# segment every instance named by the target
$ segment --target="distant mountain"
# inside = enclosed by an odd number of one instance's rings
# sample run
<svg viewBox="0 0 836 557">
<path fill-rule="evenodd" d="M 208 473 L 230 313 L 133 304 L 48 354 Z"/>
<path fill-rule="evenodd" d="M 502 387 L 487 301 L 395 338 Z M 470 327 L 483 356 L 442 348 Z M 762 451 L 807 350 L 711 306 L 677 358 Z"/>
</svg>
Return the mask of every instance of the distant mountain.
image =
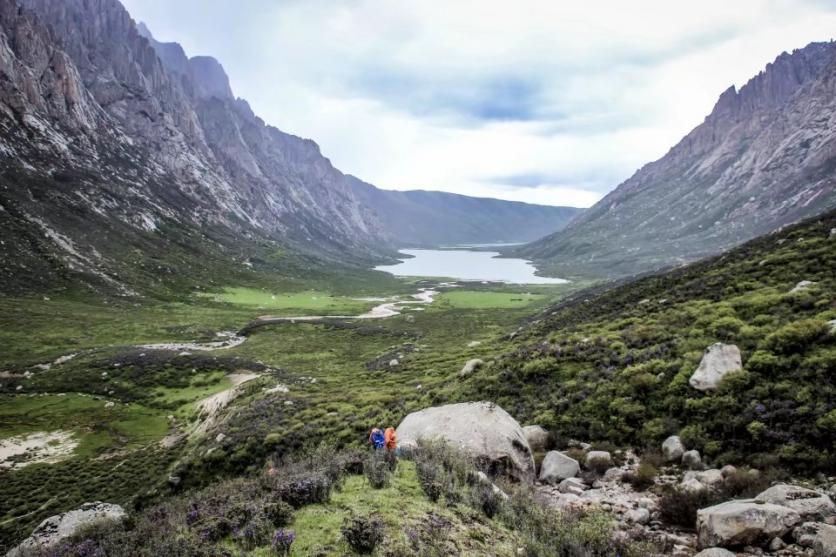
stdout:
<svg viewBox="0 0 836 557">
<path fill-rule="evenodd" d="M 402 230 L 372 187 L 340 172 L 322 155 L 316 143 L 280 131 L 258 118 L 243 99 L 235 98 L 223 66 L 211 57 L 189 57 L 179 44 L 158 42 L 144 25 L 136 25 L 118 0 L 0 0 L 0 233 L 0 292 L 24 292 L 78 283 L 128 293 L 153 284 L 207 282 L 260 262 L 287 271 L 293 253 L 310 269 L 310 258 L 365 268 L 390 256 L 402 241 Z M 468 233 L 438 242 L 489 241 L 504 237 L 505 223 L 477 224 L 478 216 L 449 213 L 451 217 L 474 222 Z M 398 205 L 404 222 L 429 221 L 433 210 L 416 202 Z M 542 231 L 557 230 L 561 223 L 553 219 Z M 515 212 L 497 210 L 497 220 Z M 437 218 L 431 226 L 442 229 Z"/>
<path fill-rule="evenodd" d="M 398 247 L 433 247 L 445 245 L 491 243 L 521 243 L 531 241 L 561 229 L 575 216 L 581 213 L 581 209 L 570 207 L 557 207 L 466 196 L 442 192 L 414 190 L 410 191 L 396 191 L 382 190 L 355 179 L 354 187 L 361 202 L 375 211 L 383 227 Z"/>
<path fill-rule="evenodd" d="M 632 274 L 678 264 L 713 254 L 784 225 L 836 206 L 836 43 L 813 43 L 790 54 L 784 53 L 737 92 L 733 86 L 723 93 L 709 116 L 660 160 L 645 166 L 562 231 L 519 249 L 516 253 L 536 259 L 546 269 L 568 276 L 581 274 L 611 276 Z"/>
</svg>

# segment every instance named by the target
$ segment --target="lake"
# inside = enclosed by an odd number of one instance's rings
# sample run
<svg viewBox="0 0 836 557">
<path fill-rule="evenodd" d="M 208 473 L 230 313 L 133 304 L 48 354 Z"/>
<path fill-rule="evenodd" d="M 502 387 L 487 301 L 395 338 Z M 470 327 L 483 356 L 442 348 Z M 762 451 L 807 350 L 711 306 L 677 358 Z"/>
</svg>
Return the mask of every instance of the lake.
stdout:
<svg viewBox="0 0 836 557">
<path fill-rule="evenodd" d="M 497 281 L 522 284 L 562 284 L 569 281 L 562 279 L 536 276 L 536 269 L 529 261 L 521 259 L 498 258 L 499 252 L 458 249 L 452 250 L 405 249 L 399 252 L 412 256 L 398 264 L 377 266 L 376 270 L 388 272 L 398 276 L 437 277 L 453 278 L 458 280 Z"/>
</svg>

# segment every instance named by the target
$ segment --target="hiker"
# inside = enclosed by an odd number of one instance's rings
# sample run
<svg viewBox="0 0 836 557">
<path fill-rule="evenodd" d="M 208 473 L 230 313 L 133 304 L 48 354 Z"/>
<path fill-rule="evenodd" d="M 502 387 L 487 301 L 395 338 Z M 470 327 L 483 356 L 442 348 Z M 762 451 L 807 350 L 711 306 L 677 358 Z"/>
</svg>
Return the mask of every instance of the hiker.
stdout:
<svg viewBox="0 0 836 557">
<path fill-rule="evenodd" d="M 385 449 L 385 443 L 386 443 L 384 434 L 382 430 L 376 427 L 371 430 L 369 438 L 369 442 L 375 450 Z"/>
<path fill-rule="evenodd" d="M 385 458 L 390 470 L 394 472 L 397 465 L 397 437 L 396 430 L 392 427 L 388 427 L 385 431 L 384 435 L 385 451 Z"/>
</svg>

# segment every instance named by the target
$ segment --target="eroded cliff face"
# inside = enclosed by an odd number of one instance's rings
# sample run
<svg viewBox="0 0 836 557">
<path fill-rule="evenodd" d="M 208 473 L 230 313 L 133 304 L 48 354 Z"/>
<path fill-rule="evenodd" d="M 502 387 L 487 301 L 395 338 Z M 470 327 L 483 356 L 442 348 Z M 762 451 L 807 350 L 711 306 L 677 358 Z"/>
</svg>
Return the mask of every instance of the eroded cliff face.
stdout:
<svg viewBox="0 0 836 557">
<path fill-rule="evenodd" d="M 0 0 L 0 167 L 3 173 L 1 225 L 10 233 L 1 249 L 4 257 L 0 280 L 13 281 L 16 274 L 81 272 L 115 280 L 115 260 L 124 254 L 124 246 L 102 240 L 113 233 L 135 242 L 153 242 L 171 227 L 195 230 L 207 227 L 223 230 L 220 235 L 283 245 L 342 260 L 365 261 L 382 251 L 387 239 L 373 212 L 359 203 L 345 176 L 329 163 L 314 142 L 279 132 L 255 116 L 245 101 L 233 97 L 227 76 L 218 62 L 209 57 L 188 58 L 178 44 L 156 42 L 145 28 L 139 29 L 117 0 Z"/>
<path fill-rule="evenodd" d="M 836 206 L 836 43 L 814 43 L 790 54 L 784 53 L 737 92 L 733 87 L 722 94 L 710 116 L 658 161 L 649 164 L 573 222 L 566 230 L 526 247 L 522 252 L 562 269 L 574 268 L 596 275 L 626 275 L 691 260 L 717 252 L 775 228 Z"/>
</svg>

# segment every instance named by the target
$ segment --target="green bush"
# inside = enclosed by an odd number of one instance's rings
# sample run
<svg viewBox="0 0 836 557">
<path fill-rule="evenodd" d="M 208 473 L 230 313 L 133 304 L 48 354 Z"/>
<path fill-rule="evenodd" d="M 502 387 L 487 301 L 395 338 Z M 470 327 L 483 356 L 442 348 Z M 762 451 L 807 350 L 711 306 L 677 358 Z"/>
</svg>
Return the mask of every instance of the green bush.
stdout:
<svg viewBox="0 0 836 557">
<path fill-rule="evenodd" d="M 376 515 L 369 516 L 356 516 L 348 517 L 344 520 L 341 530 L 342 536 L 353 550 L 362 554 L 371 554 L 379 544 L 382 543 L 384 536 L 384 528 L 382 520 Z"/>
<path fill-rule="evenodd" d="M 828 333 L 828 326 L 826 322 L 814 319 L 805 319 L 786 324 L 765 338 L 765 346 L 775 352 L 781 354 L 791 354 L 803 352 L 809 346 Z"/>
</svg>

